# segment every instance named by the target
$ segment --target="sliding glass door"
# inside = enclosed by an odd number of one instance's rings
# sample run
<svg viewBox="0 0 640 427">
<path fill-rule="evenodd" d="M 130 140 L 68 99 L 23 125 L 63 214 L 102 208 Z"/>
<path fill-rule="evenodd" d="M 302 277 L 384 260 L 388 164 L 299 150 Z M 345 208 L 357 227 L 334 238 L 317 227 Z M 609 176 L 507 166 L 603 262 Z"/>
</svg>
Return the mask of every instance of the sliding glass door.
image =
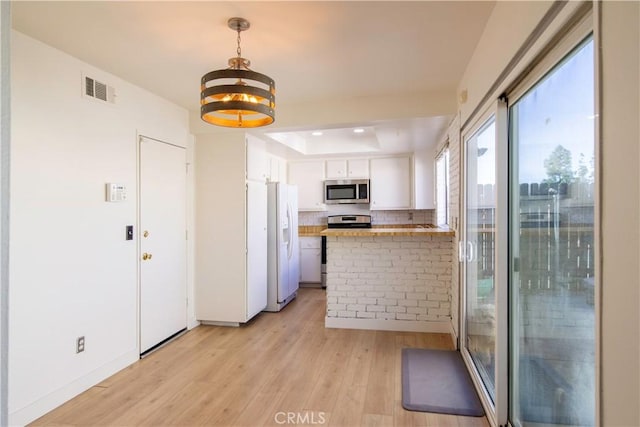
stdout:
<svg viewBox="0 0 640 427">
<path fill-rule="evenodd" d="M 596 368 L 597 356 L 596 329 L 598 304 L 596 274 L 598 236 L 597 231 L 596 132 L 594 43 L 590 34 L 590 15 L 586 11 L 572 29 L 540 58 L 514 86 L 470 126 L 463 129 L 461 149 L 463 174 L 462 221 L 459 252 L 461 267 L 461 352 L 485 407 L 490 425 L 539 426 L 587 426 L 596 424 L 597 384 Z"/>
<path fill-rule="evenodd" d="M 510 166 L 510 321 L 509 418 L 513 425 L 594 425 L 596 393 L 595 387 L 594 224 L 595 164 L 594 77 L 594 43 L 589 38 L 575 49 L 514 103 L 509 108 L 511 157 Z"/>
<path fill-rule="evenodd" d="M 463 352 L 477 381 L 482 383 L 490 405 L 495 406 L 496 374 L 495 366 L 496 358 L 496 306 L 495 277 L 496 173 L 496 116 L 493 114 L 484 120 L 464 138 L 464 165 L 465 209 L 463 237 L 460 249 L 463 262 L 464 300 L 464 333 Z"/>
</svg>

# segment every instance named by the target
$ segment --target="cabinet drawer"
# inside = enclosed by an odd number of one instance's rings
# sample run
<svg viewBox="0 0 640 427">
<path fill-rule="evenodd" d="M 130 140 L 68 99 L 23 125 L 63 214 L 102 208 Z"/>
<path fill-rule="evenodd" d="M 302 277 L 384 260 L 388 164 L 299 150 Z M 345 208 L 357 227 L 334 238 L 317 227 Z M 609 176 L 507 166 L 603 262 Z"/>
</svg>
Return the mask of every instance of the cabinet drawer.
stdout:
<svg viewBox="0 0 640 427">
<path fill-rule="evenodd" d="M 300 240 L 300 248 L 303 249 L 320 249 L 321 247 L 321 238 L 319 237 L 300 237 L 299 242 Z"/>
</svg>

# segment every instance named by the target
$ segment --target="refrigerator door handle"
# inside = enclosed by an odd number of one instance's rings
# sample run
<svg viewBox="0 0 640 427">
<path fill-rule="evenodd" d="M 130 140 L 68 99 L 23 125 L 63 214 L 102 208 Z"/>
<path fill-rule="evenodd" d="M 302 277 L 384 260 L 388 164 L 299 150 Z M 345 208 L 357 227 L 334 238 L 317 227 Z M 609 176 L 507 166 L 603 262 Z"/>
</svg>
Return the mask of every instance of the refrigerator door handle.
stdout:
<svg viewBox="0 0 640 427">
<path fill-rule="evenodd" d="M 292 255 L 292 241 L 293 239 L 291 238 L 293 230 L 291 225 L 292 217 L 291 207 L 289 203 L 287 203 L 287 218 L 289 225 L 289 236 L 287 244 L 288 259 L 291 259 Z"/>
</svg>

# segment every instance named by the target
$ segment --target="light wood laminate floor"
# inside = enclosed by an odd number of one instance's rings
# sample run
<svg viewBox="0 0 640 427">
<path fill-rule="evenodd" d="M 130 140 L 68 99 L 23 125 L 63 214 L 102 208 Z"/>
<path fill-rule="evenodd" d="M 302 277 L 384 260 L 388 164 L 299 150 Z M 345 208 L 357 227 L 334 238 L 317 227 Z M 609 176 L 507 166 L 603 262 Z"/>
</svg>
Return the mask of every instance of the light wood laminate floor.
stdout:
<svg viewBox="0 0 640 427">
<path fill-rule="evenodd" d="M 36 426 L 74 425 L 153 426 L 275 426 L 300 424 L 334 426 L 469 426 L 488 427 L 487 419 L 405 411 L 401 404 L 401 348 L 406 347 L 452 349 L 449 335 L 437 334 L 331 329 L 324 328 L 325 294 L 321 289 L 300 289 L 298 298 L 280 313 L 262 313 L 247 325 L 239 328 L 204 326 L 197 327 L 166 346 L 97 385 L 34 422 Z"/>
</svg>

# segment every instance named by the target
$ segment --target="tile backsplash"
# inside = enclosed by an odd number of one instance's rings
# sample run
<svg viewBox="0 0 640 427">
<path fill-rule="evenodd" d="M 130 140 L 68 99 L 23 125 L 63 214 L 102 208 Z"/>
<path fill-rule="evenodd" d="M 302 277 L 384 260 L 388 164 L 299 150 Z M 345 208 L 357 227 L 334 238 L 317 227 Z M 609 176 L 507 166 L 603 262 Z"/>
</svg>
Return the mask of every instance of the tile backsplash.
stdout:
<svg viewBox="0 0 640 427">
<path fill-rule="evenodd" d="M 400 210 L 378 211 L 368 211 L 357 212 L 371 215 L 373 224 L 433 224 L 435 220 L 435 210 Z M 299 225 L 327 225 L 327 215 L 332 215 L 335 213 L 323 211 L 321 212 L 299 212 Z M 356 212 L 342 212 L 345 214 L 351 214 Z"/>
</svg>

